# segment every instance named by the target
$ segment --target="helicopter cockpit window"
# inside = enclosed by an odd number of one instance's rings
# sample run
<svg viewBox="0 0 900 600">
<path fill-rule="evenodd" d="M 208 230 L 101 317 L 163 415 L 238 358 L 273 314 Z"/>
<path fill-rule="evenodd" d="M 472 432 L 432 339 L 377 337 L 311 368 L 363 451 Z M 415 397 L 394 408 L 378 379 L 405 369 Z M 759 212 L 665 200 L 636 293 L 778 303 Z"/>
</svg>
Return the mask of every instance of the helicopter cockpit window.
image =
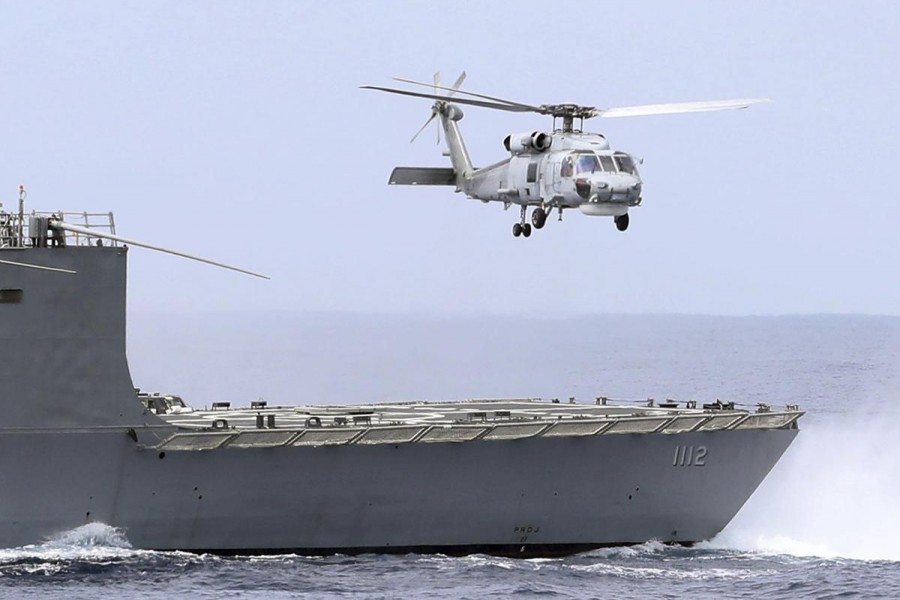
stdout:
<svg viewBox="0 0 900 600">
<path fill-rule="evenodd" d="M 613 160 L 611 156 L 605 155 L 600 155 L 599 158 L 602 165 L 604 171 L 611 172 L 616 172 L 616 168 Z"/>
<path fill-rule="evenodd" d="M 624 155 L 616 155 L 615 159 L 620 171 L 626 173 L 634 175 L 635 173 L 635 169 L 634 160 L 630 156 Z"/>
<path fill-rule="evenodd" d="M 593 154 L 583 154 L 578 157 L 576 165 L 576 173 L 578 174 L 591 173 L 600 170 L 600 164 L 597 159 L 597 156 Z"/>
<path fill-rule="evenodd" d="M 572 156 L 566 156 L 562 162 L 560 173 L 560 177 L 571 177 L 574 173 L 574 162 Z"/>
</svg>

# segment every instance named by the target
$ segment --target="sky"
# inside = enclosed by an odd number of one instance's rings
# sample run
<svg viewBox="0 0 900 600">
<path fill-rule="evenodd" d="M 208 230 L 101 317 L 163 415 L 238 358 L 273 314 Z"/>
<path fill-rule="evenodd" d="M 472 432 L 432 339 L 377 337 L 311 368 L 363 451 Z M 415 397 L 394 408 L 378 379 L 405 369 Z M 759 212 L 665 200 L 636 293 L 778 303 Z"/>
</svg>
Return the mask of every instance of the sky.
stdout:
<svg viewBox="0 0 900 600">
<path fill-rule="evenodd" d="M 900 84 L 894 64 L 899 53 L 900 5 L 890 2 L 764 2 L 600 2 L 564 4 L 531 1 L 441 4 L 424 2 L 37 2 L 12 0 L 0 3 L 0 123 L 0 202 L 13 209 L 19 183 L 28 187 L 28 209 L 114 212 L 119 234 L 268 274 L 266 281 L 138 248 L 130 253 L 129 309 L 139 313 L 194 313 L 214 311 L 343 311 L 380 314 L 572 316 L 593 313 L 670 313 L 752 315 L 825 313 L 900 314 L 897 229 L 900 208 L 893 179 L 900 154 Z M 767 96 L 774 101 L 742 111 L 587 121 L 586 129 L 605 133 L 613 146 L 643 158 L 644 204 L 632 212 L 630 229 L 620 234 L 610 220 L 569 212 L 526 240 L 510 235 L 517 211 L 472 200 L 447 188 L 388 187 L 388 173 L 397 165 L 447 166 L 429 131 L 411 145 L 408 140 L 430 114 L 429 101 L 358 89 L 362 85 L 390 85 L 392 75 L 428 81 L 439 69 L 447 83 L 466 70 L 464 89 L 534 104 L 571 101 L 600 107 Z M 507 133 L 551 128 L 549 117 L 466 108 L 460 127 L 476 166 L 504 159 L 502 140 Z"/>
</svg>

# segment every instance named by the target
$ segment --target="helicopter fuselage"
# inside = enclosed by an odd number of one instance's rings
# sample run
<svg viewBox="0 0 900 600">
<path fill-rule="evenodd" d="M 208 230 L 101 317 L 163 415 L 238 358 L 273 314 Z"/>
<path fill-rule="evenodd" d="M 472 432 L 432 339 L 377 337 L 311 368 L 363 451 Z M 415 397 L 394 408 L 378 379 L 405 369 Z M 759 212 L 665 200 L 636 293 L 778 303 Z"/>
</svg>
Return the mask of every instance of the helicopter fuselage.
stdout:
<svg viewBox="0 0 900 600">
<path fill-rule="evenodd" d="M 542 207 L 545 211 L 550 209 L 577 208 L 587 215 L 616 217 L 626 214 L 629 207 L 640 205 L 642 183 L 633 158 L 624 152 L 611 150 L 606 138 L 600 134 L 574 132 L 546 134 L 536 132 L 510 135 L 504 142 L 511 152 L 510 158 L 486 167 L 472 170 L 471 174 L 457 179 L 457 189 L 468 196 L 485 202 L 498 201 L 511 205 Z M 540 146 L 532 143 L 538 136 L 545 136 Z"/>
</svg>

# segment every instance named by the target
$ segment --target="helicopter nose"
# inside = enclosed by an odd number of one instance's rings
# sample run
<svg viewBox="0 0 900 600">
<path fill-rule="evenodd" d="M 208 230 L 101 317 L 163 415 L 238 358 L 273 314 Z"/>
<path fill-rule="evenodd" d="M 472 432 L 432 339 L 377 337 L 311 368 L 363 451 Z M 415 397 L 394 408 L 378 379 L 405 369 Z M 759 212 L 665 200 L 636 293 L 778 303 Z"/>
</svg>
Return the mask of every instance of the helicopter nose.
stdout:
<svg viewBox="0 0 900 600">
<path fill-rule="evenodd" d="M 642 185 L 640 180 L 636 177 L 629 175 L 624 175 L 611 180 L 605 177 L 597 179 L 591 182 L 591 202 L 620 202 L 631 203 L 640 198 Z"/>
<path fill-rule="evenodd" d="M 639 179 L 633 176 L 623 176 L 622 178 L 611 185 L 611 200 L 621 202 L 631 202 L 640 197 L 642 185 Z"/>
</svg>

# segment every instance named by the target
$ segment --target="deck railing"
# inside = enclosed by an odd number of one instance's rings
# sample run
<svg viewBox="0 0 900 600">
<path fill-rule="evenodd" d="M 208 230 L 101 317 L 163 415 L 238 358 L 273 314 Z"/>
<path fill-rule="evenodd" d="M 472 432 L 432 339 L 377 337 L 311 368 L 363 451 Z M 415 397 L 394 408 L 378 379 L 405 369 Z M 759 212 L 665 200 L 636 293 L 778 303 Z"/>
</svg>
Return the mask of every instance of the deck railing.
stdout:
<svg viewBox="0 0 900 600">
<path fill-rule="evenodd" d="M 0 248 L 32 247 L 44 244 L 38 239 L 45 239 L 48 246 L 84 246 L 101 243 L 105 245 L 117 245 L 116 241 L 104 240 L 77 232 L 72 232 L 59 229 L 54 230 L 49 234 L 45 231 L 32 231 L 33 223 L 45 223 L 35 218 L 51 218 L 61 220 L 71 224 L 105 233 L 115 235 L 115 223 L 113 213 L 68 212 L 64 211 L 49 212 L 33 211 L 22 214 L 0 210 Z"/>
</svg>

